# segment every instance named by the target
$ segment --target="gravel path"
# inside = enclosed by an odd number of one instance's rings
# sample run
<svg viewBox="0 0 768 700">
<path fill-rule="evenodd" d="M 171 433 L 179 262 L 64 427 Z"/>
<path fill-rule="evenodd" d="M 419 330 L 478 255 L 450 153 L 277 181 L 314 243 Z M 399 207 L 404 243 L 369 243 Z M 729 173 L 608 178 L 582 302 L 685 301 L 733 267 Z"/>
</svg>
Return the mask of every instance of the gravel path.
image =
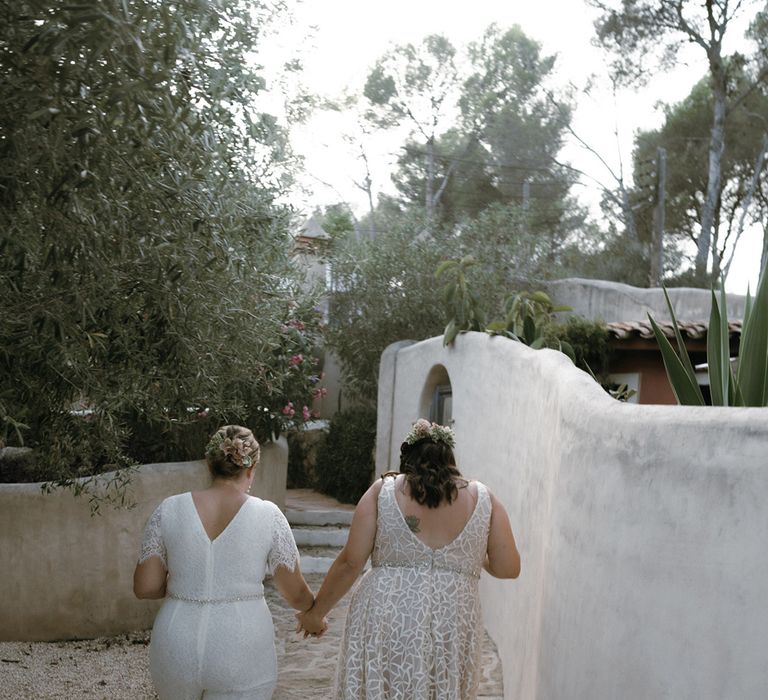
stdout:
<svg viewBox="0 0 768 700">
<path fill-rule="evenodd" d="M 35 700 L 93 698 L 101 700 L 156 700 L 149 675 L 147 647 L 149 640 L 149 631 L 109 638 L 63 642 L 0 642 L 0 698 L 4 700 Z M 271 586 L 266 585 L 266 596 L 275 621 L 279 677 L 274 700 L 321 700 L 330 696 L 335 663 L 346 607 L 346 598 L 331 616 L 331 628 L 320 640 L 304 640 L 293 632 L 294 624 L 293 611 L 287 607 Z M 493 643 L 486 637 L 484 660 L 484 676 L 479 695 L 486 700 L 500 700 L 503 696 L 500 665 Z M 323 576 L 309 575 L 307 579 L 312 589 L 317 591 Z"/>
</svg>

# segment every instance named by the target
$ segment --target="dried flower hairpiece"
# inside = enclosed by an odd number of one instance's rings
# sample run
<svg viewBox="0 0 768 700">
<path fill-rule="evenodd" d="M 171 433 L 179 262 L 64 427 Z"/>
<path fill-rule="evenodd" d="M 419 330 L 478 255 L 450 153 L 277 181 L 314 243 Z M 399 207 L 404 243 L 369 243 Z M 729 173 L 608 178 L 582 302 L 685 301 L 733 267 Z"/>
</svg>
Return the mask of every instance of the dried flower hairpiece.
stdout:
<svg viewBox="0 0 768 700">
<path fill-rule="evenodd" d="M 412 428 L 406 436 L 404 441 L 411 446 L 420 440 L 429 439 L 437 443 L 441 442 L 451 448 L 455 448 L 455 432 L 449 427 L 430 422 L 424 419 L 419 419 L 414 423 Z"/>
<path fill-rule="evenodd" d="M 213 457 L 220 455 L 227 457 L 235 464 L 243 469 L 251 467 L 253 463 L 252 453 L 258 450 L 258 445 L 252 437 L 240 438 L 242 437 L 229 438 L 225 437 L 223 433 L 217 432 L 211 438 L 206 448 L 206 455 Z"/>
</svg>

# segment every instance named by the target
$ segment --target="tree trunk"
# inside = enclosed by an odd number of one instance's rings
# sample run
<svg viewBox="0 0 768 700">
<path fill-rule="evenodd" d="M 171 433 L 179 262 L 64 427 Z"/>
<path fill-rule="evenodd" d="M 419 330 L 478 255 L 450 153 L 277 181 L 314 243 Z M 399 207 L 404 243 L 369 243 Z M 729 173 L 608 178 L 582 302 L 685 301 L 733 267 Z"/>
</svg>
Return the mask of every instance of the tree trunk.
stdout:
<svg viewBox="0 0 768 700">
<path fill-rule="evenodd" d="M 718 247 L 719 243 L 719 233 L 722 214 L 722 198 L 719 196 L 715 210 L 715 215 L 713 221 L 713 232 L 711 241 L 712 267 L 710 278 L 714 282 L 720 278 L 722 270 L 722 263 L 721 252 Z"/>
<path fill-rule="evenodd" d="M 433 191 L 434 187 L 434 170 L 435 166 L 434 159 L 434 137 L 431 135 L 427 142 L 427 176 L 426 183 L 425 204 L 427 220 L 427 226 L 430 233 L 432 232 L 434 205 Z"/>
<path fill-rule="evenodd" d="M 695 274 L 700 283 L 707 283 L 707 268 L 711 246 L 716 207 L 720 197 L 722 160 L 725 144 L 726 94 L 726 77 L 718 45 L 710 56 L 711 85 L 714 100 L 713 111 L 713 120 L 710 136 L 708 178 L 706 195 L 702 211 L 700 235 L 697 242 L 698 248 L 695 263 Z"/>
<path fill-rule="evenodd" d="M 664 271 L 664 239 L 666 196 L 666 148 L 658 147 L 656 158 L 657 183 L 656 192 L 656 201 L 650 255 L 650 287 L 661 287 Z"/>
<path fill-rule="evenodd" d="M 370 177 L 366 181 L 368 186 L 366 190 L 368 198 L 371 229 L 369 234 L 371 239 L 375 239 L 377 234 L 377 228 L 376 223 L 375 210 L 372 195 L 372 191 Z"/>
</svg>

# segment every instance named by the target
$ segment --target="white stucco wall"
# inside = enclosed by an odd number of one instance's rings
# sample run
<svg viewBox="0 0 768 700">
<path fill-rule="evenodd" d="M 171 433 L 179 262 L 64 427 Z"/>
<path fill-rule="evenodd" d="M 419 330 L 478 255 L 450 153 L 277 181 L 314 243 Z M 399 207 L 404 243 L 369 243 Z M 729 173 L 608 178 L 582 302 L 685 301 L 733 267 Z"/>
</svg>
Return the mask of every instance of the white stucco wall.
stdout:
<svg viewBox="0 0 768 700">
<path fill-rule="evenodd" d="M 103 506 L 100 515 L 91 516 L 87 497 L 75 497 L 68 489 L 43 494 L 39 484 L 0 484 L 0 641 L 17 640 L 42 641 L 114 635 L 151 626 L 160 601 L 139 601 L 132 594 L 132 578 L 145 523 L 157 505 L 167 496 L 206 487 L 211 482 L 204 461 L 142 465 L 131 480 L 130 494 L 136 506 L 129 510 Z M 262 446 L 261 459 L 251 489 L 252 494 L 284 506 L 287 469 L 287 443 L 282 439 Z"/>
<path fill-rule="evenodd" d="M 535 351 L 509 340 L 472 332 L 460 336 L 453 347 L 442 348 L 442 338 L 388 348 L 381 362 L 377 472 L 396 467 L 400 440 L 415 419 L 426 414 L 429 396 L 428 377 L 435 365 L 444 365 L 452 381 L 458 464 L 465 474 L 483 480 L 507 507 L 523 557 L 522 575 L 517 581 L 499 581 L 484 575 L 481 585 L 486 626 L 498 645 L 504 669 L 505 698 L 517 700 L 724 700 L 763 700 L 768 691 L 768 409 L 735 409 L 629 405 L 614 401 L 587 376 L 554 350 Z"/>
<path fill-rule="evenodd" d="M 662 288 L 639 288 L 616 282 L 578 278 L 570 278 L 546 283 L 546 289 L 556 304 L 570 306 L 573 314 L 585 318 L 607 322 L 646 321 L 648 312 L 658 321 L 671 321 Z M 711 290 L 688 288 L 669 288 L 668 293 L 677 318 L 682 321 L 700 321 L 709 319 L 711 303 Z M 741 295 L 727 294 L 727 308 L 729 321 L 743 318 L 745 297 Z"/>
</svg>

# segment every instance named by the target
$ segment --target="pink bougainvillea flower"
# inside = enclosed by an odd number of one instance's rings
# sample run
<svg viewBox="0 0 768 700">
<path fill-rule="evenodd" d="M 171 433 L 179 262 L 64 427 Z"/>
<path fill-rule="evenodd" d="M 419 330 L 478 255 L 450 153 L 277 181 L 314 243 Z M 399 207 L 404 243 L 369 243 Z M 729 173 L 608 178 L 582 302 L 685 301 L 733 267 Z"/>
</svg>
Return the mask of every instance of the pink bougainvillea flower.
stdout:
<svg viewBox="0 0 768 700">
<path fill-rule="evenodd" d="M 302 409 L 302 414 L 303 418 L 306 422 L 307 419 L 308 421 L 311 416 L 311 413 L 309 409 L 305 404 Z"/>
<path fill-rule="evenodd" d="M 285 415 L 287 415 L 292 417 L 295 413 L 295 411 L 292 402 L 289 402 L 283 407 L 282 412 Z"/>
<path fill-rule="evenodd" d="M 289 366 L 296 366 L 302 363 L 303 361 L 303 355 L 299 354 L 294 354 L 296 355 L 291 356 L 288 362 Z"/>
</svg>

